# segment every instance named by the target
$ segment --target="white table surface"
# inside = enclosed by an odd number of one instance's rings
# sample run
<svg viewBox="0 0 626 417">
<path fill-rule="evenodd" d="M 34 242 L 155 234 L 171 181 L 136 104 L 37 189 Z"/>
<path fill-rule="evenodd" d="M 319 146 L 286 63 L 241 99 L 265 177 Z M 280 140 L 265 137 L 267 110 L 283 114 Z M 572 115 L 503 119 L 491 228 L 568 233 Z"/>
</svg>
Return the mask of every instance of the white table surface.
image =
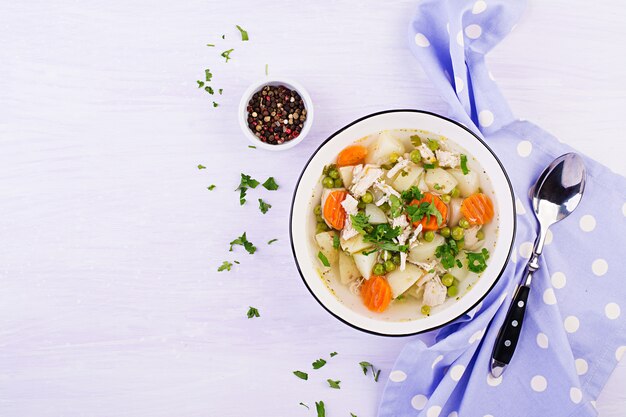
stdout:
<svg viewBox="0 0 626 417">
<path fill-rule="evenodd" d="M 384 380 L 406 339 L 373 337 L 349 328 L 328 315 L 309 295 L 296 272 L 288 243 L 287 220 L 291 192 L 302 165 L 320 142 L 345 123 L 376 110 L 411 107 L 443 112 L 446 108 L 405 46 L 405 32 L 416 2 L 315 1 L 133 1 L 56 1 L 4 2 L 0 16 L 0 344 L 0 415 L 4 417 L 43 416 L 313 416 L 298 404 L 325 400 L 329 416 L 373 416 L 384 385 L 362 376 L 356 363 L 366 359 L 382 369 Z M 623 1 L 534 1 L 516 30 L 489 57 L 492 71 L 517 115 L 533 121 L 623 175 L 626 122 L 625 8 Z M 253 81 L 264 76 L 265 63 L 272 75 L 284 74 L 305 84 L 316 102 L 316 120 L 310 136 L 293 151 L 273 154 L 248 148 L 236 122 L 236 107 L 240 94 Z M 623 360 L 596 404 L 602 417 L 626 416 L 626 365 Z M 282 187 L 276 192 L 253 190 L 245 207 L 239 207 L 235 191 L 240 171 L 262 180 L 273 174 Z M 195 88 L 206 67 L 213 69 L 215 84 L 225 89 L 218 109 L 212 109 L 209 96 Z M 340 353 L 305 383 L 290 373 L 333 351 Z M 228 242 L 244 232 L 260 248 L 255 255 L 228 251 Z M 216 268 L 226 259 L 242 261 L 230 272 L 216 273 Z M 255 200 L 262 196 L 274 207 L 263 217 Z M 249 30 L 251 42 L 239 42 L 235 23 Z M 250 320 L 244 317 L 249 305 L 259 307 L 261 318 Z M 325 378 L 342 379 L 342 390 L 328 389 Z M 230 63 L 222 63 L 220 51 L 235 47 Z M 272 237 L 280 240 L 270 247 L 265 244 Z M 218 184 L 212 193 L 206 185 Z M 198 162 L 208 167 L 198 172 Z"/>
</svg>

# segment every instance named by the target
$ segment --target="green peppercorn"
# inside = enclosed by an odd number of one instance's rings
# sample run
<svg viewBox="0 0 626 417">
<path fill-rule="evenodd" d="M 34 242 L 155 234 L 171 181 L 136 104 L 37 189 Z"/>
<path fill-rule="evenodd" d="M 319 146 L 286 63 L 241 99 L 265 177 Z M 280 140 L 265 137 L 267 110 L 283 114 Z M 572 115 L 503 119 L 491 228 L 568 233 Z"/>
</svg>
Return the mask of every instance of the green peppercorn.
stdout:
<svg viewBox="0 0 626 417">
<path fill-rule="evenodd" d="M 451 237 L 450 236 L 451 232 L 450 228 L 446 226 L 439 230 L 439 233 L 445 238 Z"/>
<path fill-rule="evenodd" d="M 447 295 L 450 297 L 455 297 L 458 293 L 458 287 L 454 285 L 451 286 L 447 288 Z"/>
<path fill-rule="evenodd" d="M 424 240 L 427 242 L 431 242 L 434 240 L 435 234 L 433 231 L 427 231 L 424 235 Z"/>
<path fill-rule="evenodd" d="M 464 229 L 460 227 L 457 226 L 452 229 L 451 234 L 452 238 L 457 241 L 463 239 L 464 235 Z"/>
<path fill-rule="evenodd" d="M 421 161 L 421 154 L 419 150 L 415 149 L 416 150 L 411 151 L 410 156 L 411 161 L 417 164 L 418 163 Z"/>
<path fill-rule="evenodd" d="M 441 195 L 440 197 L 444 203 L 449 204 L 451 200 L 451 196 L 448 194 L 443 194 L 445 195 Z"/>
<path fill-rule="evenodd" d="M 326 176 L 322 181 L 322 185 L 326 188 L 333 188 L 334 186 L 334 180 L 330 177 Z"/>
<path fill-rule="evenodd" d="M 459 197 L 460 194 L 460 190 L 456 187 L 450 192 L 452 198 L 456 198 Z"/>
<path fill-rule="evenodd" d="M 384 262 L 384 267 L 386 272 L 391 272 L 395 270 L 396 269 L 396 265 L 390 260 L 388 260 Z"/>
<path fill-rule="evenodd" d="M 376 275 L 383 275 L 385 272 L 385 268 L 383 264 L 382 263 L 378 263 L 374 265 L 373 270 L 373 274 Z"/>
<path fill-rule="evenodd" d="M 430 313 L 431 308 L 430 307 L 429 305 L 423 305 L 421 308 L 421 313 L 424 315 L 428 316 Z"/>
<path fill-rule="evenodd" d="M 463 218 L 462 217 L 459 221 L 459 226 L 465 229 L 469 228 L 470 226 L 469 221 L 467 219 Z"/>
<path fill-rule="evenodd" d="M 371 192 L 367 191 L 361 198 L 361 201 L 364 203 L 369 204 L 373 202 L 373 195 Z"/>
<path fill-rule="evenodd" d="M 448 273 L 445 273 L 441 279 L 441 282 L 447 287 L 449 287 L 453 285 L 454 283 L 454 277 L 452 274 Z"/>
<path fill-rule="evenodd" d="M 316 226 L 316 232 L 319 233 L 326 231 L 330 230 L 329 229 L 328 225 L 324 222 L 318 222 Z"/>
<path fill-rule="evenodd" d="M 435 140 L 431 140 L 433 139 L 429 140 L 428 141 L 428 148 L 432 151 L 438 150 L 439 148 L 439 143 Z"/>
</svg>

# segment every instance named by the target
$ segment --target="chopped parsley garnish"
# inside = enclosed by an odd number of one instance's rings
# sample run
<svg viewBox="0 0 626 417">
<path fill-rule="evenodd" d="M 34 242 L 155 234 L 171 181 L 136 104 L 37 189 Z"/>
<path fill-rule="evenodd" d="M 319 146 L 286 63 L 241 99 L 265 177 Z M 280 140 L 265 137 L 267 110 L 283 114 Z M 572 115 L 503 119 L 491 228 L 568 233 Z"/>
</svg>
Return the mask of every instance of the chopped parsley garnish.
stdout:
<svg viewBox="0 0 626 417">
<path fill-rule="evenodd" d="M 269 245 L 270 245 L 275 242 L 279 240 L 275 238 L 270 240 L 266 243 Z"/>
<path fill-rule="evenodd" d="M 215 108 L 219 107 L 219 103 L 215 102 L 214 100 L 213 103 L 213 107 Z"/>
<path fill-rule="evenodd" d="M 223 91 L 223 88 L 219 88 L 221 89 L 218 89 L 218 94 L 221 95 L 222 95 Z"/>
<path fill-rule="evenodd" d="M 458 258 L 456 261 L 456 264 L 458 268 L 462 268 L 463 267 L 462 263 Z"/>
<path fill-rule="evenodd" d="M 392 218 L 394 218 L 398 217 L 403 214 L 402 213 L 404 207 L 401 199 L 394 195 L 390 195 L 389 197 L 390 205 L 390 213 Z"/>
<path fill-rule="evenodd" d="M 210 86 L 206 86 L 205 89 L 209 94 L 213 95 L 214 93 L 214 91 L 212 87 Z"/>
<path fill-rule="evenodd" d="M 248 145 L 248 148 L 255 149 L 257 149 L 257 147 L 253 145 Z"/>
<path fill-rule="evenodd" d="M 254 307 L 250 306 L 248 311 L 247 314 L 248 319 L 255 317 L 260 317 L 260 315 L 258 309 Z"/>
<path fill-rule="evenodd" d="M 461 154 L 460 157 L 460 163 L 463 174 L 466 175 L 469 173 L 469 170 L 467 166 L 467 157 L 465 154 Z"/>
<path fill-rule="evenodd" d="M 198 88 L 202 88 L 204 86 L 204 82 L 199 80 L 197 80 L 198 86 Z"/>
<path fill-rule="evenodd" d="M 353 228 L 362 234 L 366 234 L 366 230 L 367 226 L 371 226 L 369 224 L 369 216 L 368 216 L 364 214 L 366 213 L 360 212 L 355 215 L 350 215 L 351 219 Z"/>
<path fill-rule="evenodd" d="M 230 247 L 229 251 L 233 251 L 233 246 L 235 245 L 239 245 L 244 246 L 244 249 L 250 254 L 254 254 L 257 248 L 250 242 L 247 239 L 245 231 L 241 236 L 230 242 Z"/>
<path fill-rule="evenodd" d="M 315 403 L 316 405 L 317 417 L 324 417 L 326 416 L 325 411 L 324 401 L 320 401 Z"/>
<path fill-rule="evenodd" d="M 216 270 L 219 272 L 221 272 L 225 270 L 230 271 L 233 264 L 227 261 L 223 261 L 222 265 Z"/>
<path fill-rule="evenodd" d="M 268 190 L 277 190 L 279 187 L 274 178 L 275 177 L 270 177 L 262 184 L 264 188 L 265 188 Z"/>
<path fill-rule="evenodd" d="M 400 235 L 401 231 L 401 227 L 392 227 L 388 224 L 384 223 L 382 224 L 378 224 L 374 226 L 372 232 L 365 235 L 364 240 L 372 242 L 379 242 L 392 241 L 392 239 L 396 238 Z"/>
<path fill-rule="evenodd" d="M 205 69 L 205 78 L 206 82 L 210 82 L 212 78 L 213 74 L 211 73 L 210 69 Z"/>
<path fill-rule="evenodd" d="M 224 34 L 220 37 L 223 39 L 225 39 L 225 34 Z"/>
<path fill-rule="evenodd" d="M 240 262 L 236 260 L 232 261 L 236 264 L 240 264 Z"/>
<path fill-rule="evenodd" d="M 352 417 L 357 417 L 357 415 L 355 415 L 355 414 L 351 412 L 350 415 Z"/>
<path fill-rule="evenodd" d="M 241 173 L 241 178 L 239 186 L 236 190 L 240 190 L 240 205 L 244 205 L 246 201 L 245 197 L 247 192 L 247 188 L 256 188 L 259 184 L 259 182 L 248 175 Z"/>
<path fill-rule="evenodd" d="M 340 385 L 341 381 L 339 380 L 326 379 L 330 387 L 336 389 L 340 389 Z"/>
<path fill-rule="evenodd" d="M 234 50 L 235 49 L 230 49 L 221 53 L 221 56 L 225 58 L 226 62 L 228 62 L 231 58 L 230 59 L 230 55 Z"/>
<path fill-rule="evenodd" d="M 265 202 L 261 199 L 259 199 L 258 198 L 260 211 L 264 214 L 272 207 L 271 205 Z"/>
<path fill-rule="evenodd" d="M 375 375 L 374 380 L 376 382 L 377 382 L 381 372 L 380 368 L 379 371 L 378 369 Z"/>
<path fill-rule="evenodd" d="M 322 367 L 326 364 L 326 361 L 323 359 L 319 359 L 315 361 L 312 364 L 313 369 L 319 369 Z"/>
<path fill-rule="evenodd" d="M 200 164 L 199 163 L 197 167 L 200 171 L 202 169 L 206 169 L 206 167 L 204 165 Z"/>
<path fill-rule="evenodd" d="M 423 165 L 426 170 L 430 169 L 434 169 L 436 167 L 435 164 L 428 164 L 424 163 Z"/>
<path fill-rule="evenodd" d="M 410 205 L 405 208 L 410 218 L 411 222 L 417 222 L 421 221 L 425 216 L 429 223 L 431 216 L 435 216 L 437 220 L 437 224 L 440 225 L 442 224 L 443 220 L 441 212 L 437 209 L 433 201 L 429 202 L 423 202 L 419 204 L 415 205 Z"/>
<path fill-rule="evenodd" d="M 473 253 L 469 252 L 467 253 L 468 265 L 468 269 L 473 272 L 478 273 L 483 272 L 487 267 L 486 261 L 489 257 L 489 251 L 484 247 L 480 253 Z"/>
<path fill-rule="evenodd" d="M 330 267 L 330 264 L 326 256 L 320 251 L 318 254 L 318 257 L 322 263 L 325 267 Z"/>
<path fill-rule="evenodd" d="M 376 370 L 374 366 L 370 363 L 365 361 L 359 363 L 364 374 L 365 375 L 367 375 L 367 372 L 368 368 L 371 369 L 374 379 L 375 382 L 377 382 L 380 375 L 381 371 L 380 369 Z"/>
<path fill-rule="evenodd" d="M 216 188 L 216 185 L 214 184 L 212 184 L 206 188 L 210 191 L 211 191 Z"/>
<path fill-rule="evenodd" d="M 299 378 L 304 380 L 308 380 L 308 374 L 304 372 L 300 371 L 296 370 L 298 371 L 294 371 L 293 374 Z"/>
<path fill-rule="evenodd" d="M 248 32 L 241 27 L 242 26 L 236 25 L 237 29 L 240 31 L 242 39 L 242 41 L 248 41 L 249 39 Z"/>
<path fill-rule="evenodd" d="M 333 357 L 337 355 L 339 353 L 335 352 L 331 352 L 330 355 L 330 357 Z"/>
<path fill-rule="evenodd" d="M 340 245 L 340 239 L 338 235 L 339 234 L 334 234 L 333 237 L 333 248 L 335 249 L 339 249 Z"/>
<path fill-rule="evenodd" d="M 435 252 L 435 256 L 440 259 L 441 259 L 441 263 L 444 268 L 448 269 L 452 268 L 455 264 L 455 258 L 459 251 L 456 240 L 450 239 L 443 244 L 437 247 Z"/>
<path fill-rule="evenodd" d="M 422 193 L 417 186 L 413 186 L 406 190 L 401 193 L 402 200 L 403 199 L 406 203 L 410 203 L 414 200 L 420 200 L 424 197 Z"/>
<path fill-rule="evenodd" d="M 307 408 L 308 410 L 309 408 L 310 407 L 306 404 L 302 402 L 300 402 L 299 405 L 300 405 Z"/>
<path fill-rule="evenodd" d="M 435 184 L 434 185 L 434 189 L 436 190 L 440 190 L 441 188 L 441 186 L 437 183 Z"/>
</svg>

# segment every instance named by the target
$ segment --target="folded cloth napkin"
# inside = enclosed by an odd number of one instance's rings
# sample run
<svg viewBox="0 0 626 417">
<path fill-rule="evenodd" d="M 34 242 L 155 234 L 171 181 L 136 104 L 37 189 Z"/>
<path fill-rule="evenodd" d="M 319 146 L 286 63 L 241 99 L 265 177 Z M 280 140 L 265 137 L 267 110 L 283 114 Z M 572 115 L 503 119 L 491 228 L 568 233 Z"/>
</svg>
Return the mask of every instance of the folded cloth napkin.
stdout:
<svg viewBox="0 0 626 417">
<path fill-rule="evenodd" d="M 503 276 L 479 306 L 453 323 L 430 334 L 413 337 L 402 352 L 389 376 L 379 410 L 379 417 L 419 416 L 436 417 L 592 416 L 597 415 L 594 402 L 610 374 L 626 350 L 626 310 L 625 253 L 623 239 L 626 234 L 626 180 L 589 158 L 584 159 L 588 172 L 588 182 L 581 204 L 571 216 L 552 227 L 540 262 L 541 267 L 534 275 L 523 331 L 513 360 L 501 377 L 495 379 L 489 375 L 489 363 L 495 339 L 530 254 L 537 229 L 528 197 L 528 190 L 543 169 L 556 157 L 572 150 L 535 125 L 514 118 L 485 65 L 484 55 L 509 33 L 525 7 L 524 2 L 507 0 L 426 0 L 421 3 L 409 29 L 410 48 L 449 105 L 450 116 L 484 137 L 506 167 L 515 189 L 518 226 L 513 254 Z"/>
</svg>

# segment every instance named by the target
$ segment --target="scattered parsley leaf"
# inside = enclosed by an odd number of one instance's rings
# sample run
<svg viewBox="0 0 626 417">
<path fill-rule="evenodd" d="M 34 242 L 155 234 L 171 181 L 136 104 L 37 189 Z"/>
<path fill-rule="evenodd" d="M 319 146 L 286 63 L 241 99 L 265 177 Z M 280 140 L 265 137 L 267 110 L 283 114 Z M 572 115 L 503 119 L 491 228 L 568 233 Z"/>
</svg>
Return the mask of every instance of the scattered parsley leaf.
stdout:
<svg viewBox="0 0 626 417">
<path fill-rule="evenodd" d="M 402 200 L 403 199 L 406 203 L 410 203 L 414 200 L 420 200 L 424 197 L 422 193 L 417 186 L 413 186 L 406 190 L 401 193 Z"/>
<path fill-rule="evenodd" d="M 325 267 L 330 267 L 330 264 L 326 256 L 320 251 L 318 254 L 318 257 L 322 263 Z"/>
<path fill-rule="evenodd" d="M 221 89 L 218 89 L 218 94 L 221 95 L 222 95 L 223 91 L 223 88 L 219 88 Z"/>
<path fill-rule="evenodd" d="M 211 191 L 216 188 L 216 185 L 214 184 L 212 184 L 206 188 L 210 191 Z"/>
<path fill-rule="evenodd" d="M 353 228 L 359 232 L 360 233 L 364 235 L 367 233 L 365 229 L 369 226 L 369 216 L 368 216 L 362 212 L 360 212 L 355 215 L 350 215 L 352 223 Z"/>
<path fill-rule="evenodd" d="M 255 307 L 250 306 L 248 311 L 247 314 L 248 319 L 255 317 L 260 317 L 260 315 L 258 309 L 254 308 Z"/>
<path fill-rule="evenodd" d="M 204 86 L 204 82 L 199 80 L 197 80 L 198 86 L 198 88 L 202 88 Z"/>
<path fill-rule="evenodd" d="M 377 382 L 381 372 L 380 368 L 375 374 L 374 381 Z"/>
<path fill-rule="evenodd" d="M 300 402 L 299 405 L 300 405 L 307 408 L 308 410 L 309 408 L 310 407 L 306 404 L 302 402 Z"/>
<path fill-rule="evenodd" d="M 299 378 L 304 380 L 308 380 L 308 374 L 304 372 L 300 371 L 294 371 L 293 374 Z"/>
<path fill-rule="evenodd" d="M 401 228 L 399 226 L 395 227 L 391 227 L 387 222 L 382 224 L 378 224 L 374 226 L 372 232 L 365 235 L 364 240 L 367 242 L 380 242 L 382 243 L 387 242 L 391 242 L 395 238 L 399 236 L 401 232 Z"/>
<path fill-rule="evenodd" d="M 455 264 L 455 258 L 459 251 L 458 246 L 456 240 L 450 239 L 443 244 L 437 247 L 435 251 L 435 256 L 440 259 L 441 259 L 441 263 L 444 268 L 448 269 L 452 268 Z"/>
<path fill-rule="evenodd" d="M 319 369 L 322 367 L 326 364 L 326 361 L 323 359 L 319 359 L 315 361 L 312 364 L 313 369 Z"/>
<path fill-rule="evenodd" d="M 336 389 L 340 389 L 340 385 L 341 381 L 339 380 L 326 379 L 330 387 Z"/>
<path fill-rule="evenodd" d="M 240 205 L 244 205 L 246 201 L 245 196 L 246 198 L 247 188 L 246 189 L 245 187 L 240 189 Z"/>
<path fill-rule="evenodd" d="M 221 53 L 221 56 L 225 58 L 226 62 L 228 62 L 231 58 L 230 59 L 230 55 L 234 50 L 235 49 L 230 49 Z"/>
<path fill-rule="evenodd" d="M 242 39 L 242 41 L 248 41 L 249 39 L 249 37 L 247 31 L 243 29 L 243 28 L 238 25 L 236 25 L 237 29 L 240 31 Z"/>
<path fill-rule="evenodd" d="M 335 249 L 339 249 L 340 245 L 340 239 L 338 235 L 339 234 L 334 234 L 333 237 L 333 248 Z"/>
<path fill-rule="evenodd" d="M 271 205 L 265 202 L 261 199 L 259 199 L 258 198 L 260 211 L 264 214 L 272 207 Z"/>
<path fill-rule="evenodd" d="M 241 173 L 241 178 L 239 186 L 236 190 L 240 190 L 240 205 L 244 205 L 246 201 L 245 197 L 247 192 L 247 188 L 256 188 L 260 183 L 249 175 Z"/>
<path fill-rule="evenodd" d="M 206 82 L 210 82 L 213 76 L 210 70 L 211 69 L 205 69 L 205 78 Z"/>
<path fill-rule="evenodd" d="M 367 369 L 370 367 L 372 367 L 372 364 L 368 362 L 364 361 L 359 363 L 364 374 L 365 376 L 367 373 Z"/>
<path fill-rule="evenodd" d="M 458 259 L 456 259 L 456 264 L 458 268 L 462 268 L 463 266 L 462 262 Z"/>
<path fill-rule="evenodd" d="M 432 169 L 436 168 L 435 167 L 435 164 L 428 164 L 424 163 L 423 165 L 425 170 Z"/>
<path fill-rule="evenodd" d="M 330 357 L 333 357 L 337 355 L 339 353 L 335 352 L 331 352 L 330 355 Z"/>
<path fill-rule="evenodd" d="M 278 239 L 274 238 L 276 239 L 272 239 L 266 243 L 268 244 L 269 245 L 270 245 L 274 242 L 278 241 Z"/>
<path fill-rule="evenodd" d="M 355 415 L 355 414 L 351 412 L 350 415 L 352 417 L 357 417 L 357 415 Z"/>
<path fill-rule="evenodd" d="M 220 37 L 223 39 L 225 39 L 225 34 L 224 34 Z"/>
<path fill-rule="evenodd" d="M 212 87 L 210 86 L 206 86 L 205 89 L 205 91 L 212 95 L 214 94 L 214 91 Z"/>
<path fill-rule="evenodd" d="M 204 165 L 200 164 L 199 163 L 197 167 L 199 170 L 206 169 L 206 167 Z"/>
<path fill-rule="evenodd" d="M 240 264 L 240 262 L 236 260 L 232 261 L 236 264 Z"/>
<path fill-rule="evenodd" d="M 235 245 L 239 245 L 244 246 L 244 249 L 250 254 L 254 254 L 257 248 L 250 242 L 247 239 L 245 231 L 241 236 L 230 242 L 230 247 L 229 251 L 233 251 L 233 246 Z"/>
<path fill-rule="evenodd" d="M 248 145 L 248 148 L 255 149 L 257 149 L 257 147 L 253 145 Z"/>
<path fill-rule="evenodd" d="M 213 103 L 213 107 L 215 108 L 219 107 L 219 103 L 215 102 L 214 100 Z"/>
<path fill-rule="evenodd" d="M 268 65 L 268 64 L 265 64 L 265 73 L 267 77 L 269 72 Z"/>
<path fill-rule="evenodd" d="M 206 44 L 207 47 L 215 47 L 215 44 Z"/>
<path fill-rule="evenodd" d="M 270 177 L 262 184 L 264 188 L 265 188 L 268 190 L 276 190 L 280 187 L 278 185 L 275 181 L 274 177 Z"/>
<path fill-rule="evenodd" d="M 423 202 L 419 204 L 414 205 L 410 205 L 406 207 L 407 214 L 409 215 L 411 222 L 415 223 L 421 221 L 425 216 L 428 222 L 430 220 L 431 216 L 435 216 L 437 220 L 437 224 L 441 225 L 443 221 L 442 214 L 437 208 L 433 201 L 429 202 Z"/>
<path fill-rule="evenodd" d="M 221 272 L 225 270 L 230 271 L 233 264 L 227 261 L 223 261 L 222 265 L 216 270 L 219 272 Z"/>
<path fill-rule="evenodd" d="M 460 163 L 463 174 L 466 175 L 469 173 L 469 170 L 467 166 L 467 157 L 465 154 L 461 154 L 460 157 Z"/>
<path fill-rule="evenodd" d="M 324 417 L 326 416 L 325 411 L 324 401 L 320 401 L 315 403 L 316 405 L 317 417 Z"/>
<path fill-rule="evenodd" d="M 471 271 L 477 273 L 483 272 L 487 267 L 486 261 L 489 257 L 489 251 L 484 247 L 480 253 L 475 253 L 467 252 L 468 268 Z"/>
</svg>

